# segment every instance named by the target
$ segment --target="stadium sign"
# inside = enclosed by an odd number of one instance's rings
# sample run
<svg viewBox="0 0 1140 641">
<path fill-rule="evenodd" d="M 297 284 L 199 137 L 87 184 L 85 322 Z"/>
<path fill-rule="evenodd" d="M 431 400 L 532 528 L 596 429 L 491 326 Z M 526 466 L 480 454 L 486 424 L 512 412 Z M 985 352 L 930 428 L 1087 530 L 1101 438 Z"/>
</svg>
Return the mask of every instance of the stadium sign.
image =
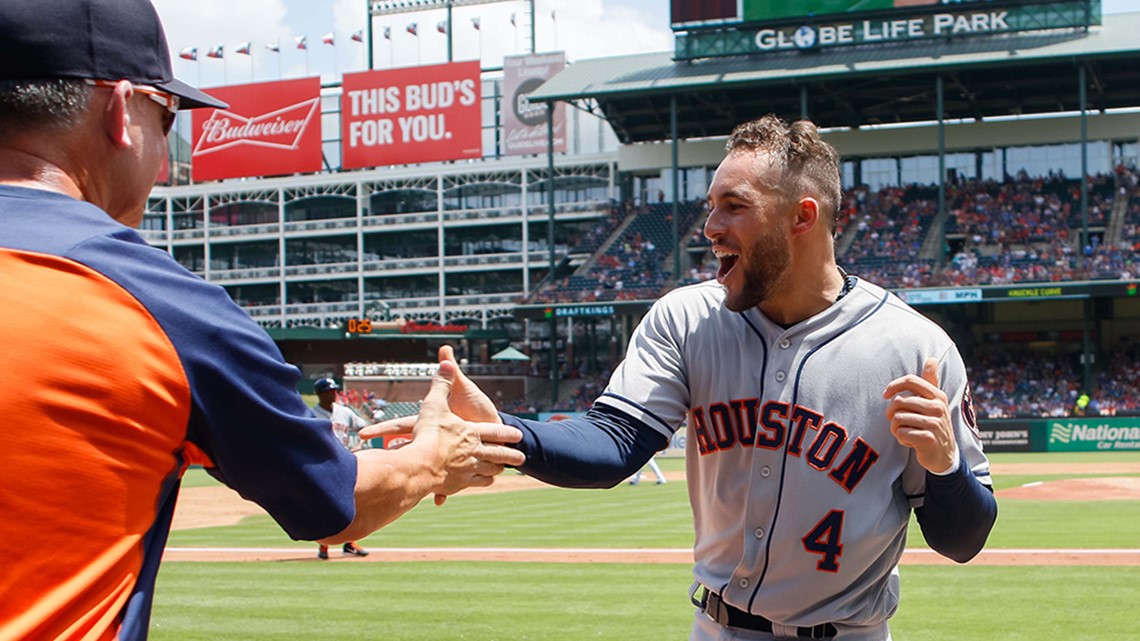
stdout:
<svg viewBox="0 0 1140 641">
<path fill-rule="evenodd" d="M 954 288 L 950 289 L 934 289 L 901 291 L 897 294 L 903 301 L 911 305 L 942 304 L 972 302 L 980 302 L 983 298 L 983 291 L 979 288 Z"/>
<path fill-rule="evenodd" d="M 933 37 L 986 34 L 1011 31 L 1008 11 L 986 11 L 982 12 L 956 15 L 948 13 L 916 18 L 887 20 L 867 20 L 818 26 L 802 25 L 796 28 L 768 29 L 758 29 L 754 38 L 757 50 L 764 52 L 791 49 L 812 49 L 818 47 L 884 42 L 893 42 Z"/>
<path fill-rule="evenodd" d="M 341 105 L 342 167 L 347 169 L 482 157 L 482 145 L 480 64 L 477 60 L 407 68 L 344 74 Z"/>
<path fill-rule="evenodd" d="M 505 99 L 502 110 L 504 126 L 503 152 L 507 155 L 547 153 L 548 141 L 546 105 L 542 103 L 531 103 L 528 98 L 531 93 L 549 79 L 565 68 L 565 52 L 504 57 L 503 68 L 503 94 Z M 559 101 L 554 105 L 553 130 L 553 153 L 566 152 L 566 134 L 565 101 Z"/>
<path fill-rule="evenodd" d="M 686 23 L 675 23 L 676 36 L 675 57 L 682 60 L 711 57 L 792 51 L 813 51 L 830 47 L 907 42 L 970 36 L 983 36 L 1044 29 L 1085 28 L 1100 21 L 1099 4 L 1088 0 L 1043 0 L 1035 2 L 988 2 L 970 1 L 949 5 L 936 2 L 852 2 L 837 0 L 833 2 L 808 3 L 807 8 L 797 3 L 751 3 L 771 5 L 765 9 L 750 11 L 746 1 L 742 18 L 723 16 L 706 21 L 692 20 Z M 828 6 L 809 14 L 812 5 Z"/>
<path fill-rule="evenodd" d="M 613 305 L 605 304 L 600 305 L 588 305 L 557 307 L 547 308 L 545 315 L 548 318 L 595 317 L 607 317 L 615 315 L 615 309 Z"/>
<path fill-rule="evenodd" d="M 321 169 L 321 135 L 319 114 L 320 84 L 319 77 L 229 86 L 211 89 L 211 94 L 231 105 L 225 109 L 200 109 L 192 112 L 192 176 L 195 181 L 216 180 L 239 177 L 255 177 L 315 172 Z"/>
<path fill-rule="evenodd" d="M 1106 419 L 1069 419 L 1048 421 L 1047 451 L 1117 451 L 1126 450 L 1133 451 L 1140 450 L 1140 418 L 1122 418 Z"/>
</svg>

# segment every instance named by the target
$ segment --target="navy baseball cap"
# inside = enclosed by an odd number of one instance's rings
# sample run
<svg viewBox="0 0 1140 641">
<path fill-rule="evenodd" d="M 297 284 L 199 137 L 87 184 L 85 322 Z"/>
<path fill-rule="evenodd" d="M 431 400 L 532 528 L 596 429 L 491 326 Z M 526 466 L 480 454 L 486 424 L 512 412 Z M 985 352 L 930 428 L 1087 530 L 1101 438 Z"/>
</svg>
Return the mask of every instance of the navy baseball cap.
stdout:
<svg viewBox="0 0 1140 641">
<path fill-rule="evenodd" d="M 314 391 L 319 393 L 329 391 L 338 390 L 342 388 L 338 385 L 334 379 L 326 377 L 318 380 L 314 383 Z"/>
<path fill-rule="evenodd" d="M 225 108 L 227 104 L 174 78 L 168 45 L 160 19 L 150 0 L 0 0 L 0 80 L 46 80 L 62 78 L 102 80 L 128 80 L 135 84 L 152 86 L 179 97 L 182 109 L 206 107 Z"/>
</svg>

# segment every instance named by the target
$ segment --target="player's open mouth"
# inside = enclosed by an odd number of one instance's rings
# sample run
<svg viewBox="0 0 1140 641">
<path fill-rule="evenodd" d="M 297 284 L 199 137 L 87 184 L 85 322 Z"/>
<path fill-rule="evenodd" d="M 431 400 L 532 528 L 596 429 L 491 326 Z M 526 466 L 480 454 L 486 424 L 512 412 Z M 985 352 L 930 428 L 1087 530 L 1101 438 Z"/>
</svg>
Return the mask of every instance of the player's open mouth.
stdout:
<svg viewBox="0 0 1140 641">
<path fill-rule="evenodd" d="M 732 270 L 739 258 L 739 254 L 721 250 L 714 250 L 714 255 L 719 259 L 719 265 L 716 276 L 717 282 L 723 285 L 728 275 Z"/>
</svg>

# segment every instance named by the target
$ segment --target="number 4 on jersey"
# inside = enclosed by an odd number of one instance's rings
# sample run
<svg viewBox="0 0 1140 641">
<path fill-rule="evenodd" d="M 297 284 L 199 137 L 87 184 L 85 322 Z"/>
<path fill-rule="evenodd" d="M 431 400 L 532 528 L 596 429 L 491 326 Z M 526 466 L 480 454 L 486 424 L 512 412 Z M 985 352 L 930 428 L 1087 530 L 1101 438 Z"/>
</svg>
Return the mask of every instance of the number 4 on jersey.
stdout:
<svg viewBox="0 0 1140 641">
<path fill-rule="evenodd" d="M 828 572 L 837 572 L 839 568 L 838 558 L 842 553 L 843 545 L 840 543 L 844 516 L 843 510 L 832 510 L 808 533 L 802 539 L 804 547 L 807 551 L 822 555 L 822 559 L 817 563 L 817 570 Z"/>
</svg>

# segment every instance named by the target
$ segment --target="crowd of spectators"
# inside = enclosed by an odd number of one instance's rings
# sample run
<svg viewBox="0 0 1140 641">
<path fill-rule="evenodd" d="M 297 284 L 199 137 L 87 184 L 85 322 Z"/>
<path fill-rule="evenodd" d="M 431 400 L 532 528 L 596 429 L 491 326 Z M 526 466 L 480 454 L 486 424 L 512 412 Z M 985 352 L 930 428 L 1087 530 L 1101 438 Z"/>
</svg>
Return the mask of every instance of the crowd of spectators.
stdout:
<svg viewBox="0 0 1140 641">
<path fill-rule="evenodd" d="M 665 261 L 673 252 L 669 248 L 672 229 L 672 203 L 659 203 L 636 206 L 627 202 L 620 210 L 629 221 L 628 225 L 603 253 L 596 256 L 593 263 L 584 273 L 569 275 L 547 284 L 531 298 L 533 302 L 561 303 L 652 299 L 675 284 L 672 271 L 666 268 Z M 682 203 L 677 227 L 687 232 L 703 213 L 703 200 Z"/>
<path fill-rule="evenodd" d="M 1078 354 L 1002 347 L 972 354 L 965 360 L 972 385 L 975 410 L 979 418 L 1069 417 L 1082 414 L 1104 416 L 1140 414 L 1140 363 L 1126 350 L 1113 352 L 1106 357 L 1107 364 L 1098 371 L 1092 390 L 1084 390 L 1081 384 L 1083 376 Z M 1078 402 L 1082 395 L 1088 395 L 1088 405 L 1084 407 Z"/>
</svg>

